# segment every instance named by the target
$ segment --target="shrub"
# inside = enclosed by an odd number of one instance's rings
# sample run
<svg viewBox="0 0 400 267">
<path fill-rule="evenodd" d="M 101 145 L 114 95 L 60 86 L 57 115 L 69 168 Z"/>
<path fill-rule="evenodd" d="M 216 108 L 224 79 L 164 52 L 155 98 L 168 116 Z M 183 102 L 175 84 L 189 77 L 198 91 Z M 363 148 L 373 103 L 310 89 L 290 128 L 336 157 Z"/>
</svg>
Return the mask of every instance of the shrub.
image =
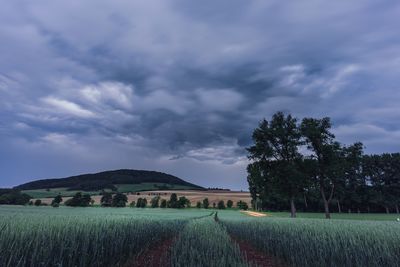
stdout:
<svg viewBox="0 0 400 267">
<path fill-rule="evenodd" d="M 127 196 L 125 194 L 121 193 L 116 193 L 112 199 L 112 206 L 115 207 L 125 207 L 128 200 Z"/>
<path fill-rule="evenodd" d="M 108 207 L 112 206 L 112 204 L 113 198 L 111 193 L 110 192 L 106 192 L 104 191 L 102 195 L 102 197 L 100 201 L 102 207 Z"/>
<path fill-rule="evenodd" d="M 31 198 L 30 196 L 26 194 L 22 194 L 21 192 L 9 189 L 5 189 L 0 191 L 0 204 L 5 205 L 25 205 L 29 202 Z"/>
<path fill-rule="evenodd" d="M 208 198 L 205 198 L 203 201 L 203 207 L 204 209 L 208 209 L 209 207 L 209 202 Z"/>
<path fill-rule="evenodd" d="M 184 196 L 180 197 L 179 196 L 178 204 L 178 208 L 181 208 L 190 207 L 191 203 L 190 203 L 189 199 L 188 199 Z"/>
<path fill-rule="evenodd" d="M 174 192 L 172 195 L 171 193 L 170 199 L 167 204 L 168 208 L 179 208 L 179 204 L 177 196 Z"/>
<path fill-rule="evenodd" d="M 136 202 L 134 201 L 133 200 L 130 204 L 130 207 L 133 208 L 136 206 Z"/>
<path fill-rule="evenodd" d="M 53 200 L 51 204 L 53 207 L 59 207 L 59 205 L 62 201 L 63 200 L 61 196 L 62 195 L 57 195 Z"/>
<path fill-rule="evenodd" d="M 248 204 L 246 202 L 239 200 L 241 201 L 237 202 L 237 206 L 239 209 L 246 210 L 248 209 Z"/>
<path fill-rule="evenodd" d="M 147 205 L 147 199 L 145 198 L 140 198 L 137 200 L 136 207 L 141 208 L 145 208 Z"/>
<path fill-rule="evenodd" d="M 200 201 L 199 200 L 196 204 L 196 208 L 201 208 L 202 205 Z"/>
<path fill-rule="evenodd" d="M 233 204 L 233 201 L 232 200 L 228 200 L 227 203 L 227 208 L 232 208 Z"/>
<path fill-rule="evenodd" d="M 224 201 L 222 200 L 221 199 L 218 203 L 218 209 L 225 209 L 226 208 L 225 205 Z"/>
<path fill-rule="evenodd" d="M 158 196 L 156 196 L 152 198 L 150 202 L 152 208 L 157 208 L 159 207 L 160 197 Z"/>
<path fill-rule="evenodd" d="M 167 206 L 167 200 L 163 199 L 161 201 L 160 208 L 166 208 Z"/>
<path fill-rule="evenodd" d="M 89 206 L 90 202 L 91 202 L 91 198 L 89 194 L 82 195 L 82 193 L 78 192 L 70 199 L 65 202 L 66 207 L 67 206 L 76 207 L 85 207 Z"/>
</svg>

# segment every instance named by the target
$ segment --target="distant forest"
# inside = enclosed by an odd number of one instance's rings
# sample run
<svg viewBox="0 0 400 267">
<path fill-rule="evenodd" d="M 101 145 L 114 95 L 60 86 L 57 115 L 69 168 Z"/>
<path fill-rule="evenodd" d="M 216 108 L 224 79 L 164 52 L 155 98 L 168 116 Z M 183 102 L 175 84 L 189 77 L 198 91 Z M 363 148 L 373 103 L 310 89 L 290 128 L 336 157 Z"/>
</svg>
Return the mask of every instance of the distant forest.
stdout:
<svg viewBox="0 0 400 267">
<path fill-rule="evenodd" d="M 300 123 L 295 117 L 278 112 L 268 121 L 264 119 L 254 131 L 252 137 L 254 143 L 248 149 L 248 156 L 251 161 L 247 168 L 248 174 L 247 178 L 252 199 L 252 204 L 255 209 L 276 211 L 283 210 L 291 210 L 291 216 L 295 218 L 297 210 L 313 212 L 324 211 L 327 219 L 331 212 L 394 212 L 399 213 L 400 199 L 400 153 L 373 155 L 365 155 L 363 143 L 358 142 L 347 146 L 339 143 L 331 131 L 331 123 L 330 118 L 317 119 L 313 118 L 304 118 Z"/>
</svg>

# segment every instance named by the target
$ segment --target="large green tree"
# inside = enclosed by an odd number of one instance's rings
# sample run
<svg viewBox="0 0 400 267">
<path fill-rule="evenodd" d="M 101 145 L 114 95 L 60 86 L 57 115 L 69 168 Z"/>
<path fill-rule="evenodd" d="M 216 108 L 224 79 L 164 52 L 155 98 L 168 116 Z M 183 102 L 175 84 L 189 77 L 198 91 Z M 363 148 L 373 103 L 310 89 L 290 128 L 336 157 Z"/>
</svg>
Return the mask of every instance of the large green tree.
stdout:
<svg viewBox="0 0 400 267">
<path fill-rule="evenodd" d="M 252 137 L 254 145 L 248 148 L 249 159 L 257 164 L 249 166 L 249 174 L 248 178 L 253 199 L 253 202 L 258 203 L 258 195 L 264 193 L 267 186 L 272 186 L 289 199 L 291 211 L 291 217 L 296 217 L 295 199 L 303 189 L 304 183 L 300 171 L 300 164 L 303 156 L 299 153 L 299 148 L 302 144 L 301 135 L 296 119 L 290 115 L 285 116 L 281 111 L 273 115 L 271 121 L 263 120 L 260 122 L 259 127 L 254 130 Z M 271 182 L 266 181 L 268 175 Z"/>
<path fill-rule="evenodd" d="M 311 157 L 316 160 L 315 169 L 315 175 L 313 178 L 318 186 L 324 206 L 325 216 L 327 219 L 331 218 L 329 207 L 334 195 L 335 186 L 343 176 L 343 169 L 341 165 L 343 156 L 343 149 L 341 145 L 334 140 L 335 136 L 331 131 L 332 126 L 329 118 L 327 117 L 322 119 L 304 118 L 301 124 L 301 132 L 304 137 L 306 143 L 309 150 L 313 153 Z"/>
<path fill-rule="evenodd" d="M 372 155 L 364 157 L 364 171 L 366 176 L 368 180 L 371 184 L 373 189 L 374 195 L 374 202 L 384 207 L 385 211 L 388 213 L 390 212 L 390 208 L 394 208 L 397 213 L 399 213 L 400 197 L 400 153 L 388 154 L 387 153 L 380 155 Z"/>
</svg>

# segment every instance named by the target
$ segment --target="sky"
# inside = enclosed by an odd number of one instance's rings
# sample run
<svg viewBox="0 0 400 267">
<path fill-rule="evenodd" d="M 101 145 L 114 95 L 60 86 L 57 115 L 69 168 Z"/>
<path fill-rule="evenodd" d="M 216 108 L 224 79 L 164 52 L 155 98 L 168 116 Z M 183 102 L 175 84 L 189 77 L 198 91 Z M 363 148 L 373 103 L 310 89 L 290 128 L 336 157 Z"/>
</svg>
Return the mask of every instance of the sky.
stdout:
<svg viewBox="0 0 400 267">
<path fill-rule="evenodd" d="M 3 1 L 0 10 L 0 187 L 7 187 L 40 178 L 64 177 L 76 174 L 123 168 L 155 170 L 165 172 L 206 187 L 219 187 L 247 190 L 246 167 L 248 163 L 245 148 L 251 145 L 251 135 L 261 119 L 268 118 L 278 110 L 299 117 L 331 117 L 335 134 L 340 143 L 349 144 L 359 141 L 365 143 L 365 153 L 400 152 L 400 36 L 399 31 L 400 5 L 398 1 L 353 0 L 349 1 L 212 0 L 198 1 L 173 0 L 57 1 L 51 0 L 29 1 Z"/>
</svg>

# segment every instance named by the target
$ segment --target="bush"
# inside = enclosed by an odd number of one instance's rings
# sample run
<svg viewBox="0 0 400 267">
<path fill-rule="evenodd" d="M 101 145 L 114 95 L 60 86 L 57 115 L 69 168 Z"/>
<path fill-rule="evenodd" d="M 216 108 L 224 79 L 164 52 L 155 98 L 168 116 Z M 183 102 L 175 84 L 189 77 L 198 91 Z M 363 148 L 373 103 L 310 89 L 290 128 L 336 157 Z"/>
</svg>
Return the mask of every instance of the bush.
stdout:
<svg viewBox="0 0 400 267">
<path fill-rule="evenodd" d="M 160 208 L 166 208 L 167 206 L 167 200 L 163 199 L 161 201 Z"/>
<path fill-rule="evenodd" d="M 218 209 L 225 209 L 226 208 L 225 205 L 224 201 L 222 200 L 221 199 L 218 203 Z"/>
<path fill-rule="evenodd" d="M 112 204 L 113 198 L 111 193 L 107 192 L 103 192 L 102 197 L 100 203 L 101 201 L 101 206 L 104 207 L 108 207 L 112 206 Z"/>
<path fill-rule="evenodd" d="M 147 199 L 145 198 L 140 198 L 137 200 L 136 207 L 141 208 L 145 208 L 147 205 Z"/>
<path fill-rule="evenodd" d="M 130 204 L 130 207 L 133 208 L 136 206 L 136 202 L 134 201 L 133 200 Z"/>
<path fill-rule="evenodd" d="M 89 206 L 91 202 L 91 198 L 89 194 L 82 195 L 82 193 L 78 192 L 70 199 L 65 202 L 66 207 L 67 206 L 76 207 L 85 207 Z"/>
<path fill-rule="evenodd" d="M 199 200 L 196 204 L 196 208 L 201 208 L 202 205 L 200 201 Z"/>
<path fill-rule="evenodd" d="M 53 200 L 51 204 L 53 207 L 59 207 L 59 205 L 62 201 L 63 200 L 61 196 L 62 195 L 57 195 Z"/>
<path fill-rule="evenodd" d="M 168 208 L 179 208 L 179 204 L 177 196 L 174 192 L 172 195 L 171 193 L 170 199 L 167 204 Z"/>
<path fill-rule="evenodd" d="M 178 208 L 181 208 L 190 207 L 191 204 L 189 199 L 188 199 L 184 196 L 183 196 L 179 198 L 178 203 Z"/>
<path fill-rule="evenodd" d="M 208 209 L 209 207 L 209 202 L 208 198 L 205 198 L 203 201 L 203 207 L 204 209 Z"/>
<path fill-rule="evenodd" d="M 112 207 L 125 207 L 128 200 L 127 196 L 125 194 L 121 193 L 116 193 L 112 199 Z"/>
<path fill-rule="evenodd" d="M 233 201 L 232 200 L 228 200 L 227 203 L 227 208 L 232 208 L 233 204 Z"/>
<path fill-rule="evenodd" d="M 34 203 L 35 206 L 41 206 L 42 205 L 42 201 L 40 199 L 36 199 Z"/>
<path fill-rule="evenodd" d="M 30 196 L 26 194 L 22 194 L 21 192 L 13 190 L 7 190 L 3 189 L 5 190 L 1 190 L 0 195 L 0 204 L 7 205 L 26 205 L 29 201 L 31 198 Z"/>
<path fill-rule="evenodd" d="M 246 210 L 248 209 L 248 204 L 246 202 L 239 200 L 241 201 L 237 202 L 237 206 L 239 209 Z"/>
<path fill-rule="evenodd" d="M 157 208 L 159 207 L 160 197 L 158 196 L 156 196 L 152 198 L 150 202 L 152 208 Z"/>
</svg>

